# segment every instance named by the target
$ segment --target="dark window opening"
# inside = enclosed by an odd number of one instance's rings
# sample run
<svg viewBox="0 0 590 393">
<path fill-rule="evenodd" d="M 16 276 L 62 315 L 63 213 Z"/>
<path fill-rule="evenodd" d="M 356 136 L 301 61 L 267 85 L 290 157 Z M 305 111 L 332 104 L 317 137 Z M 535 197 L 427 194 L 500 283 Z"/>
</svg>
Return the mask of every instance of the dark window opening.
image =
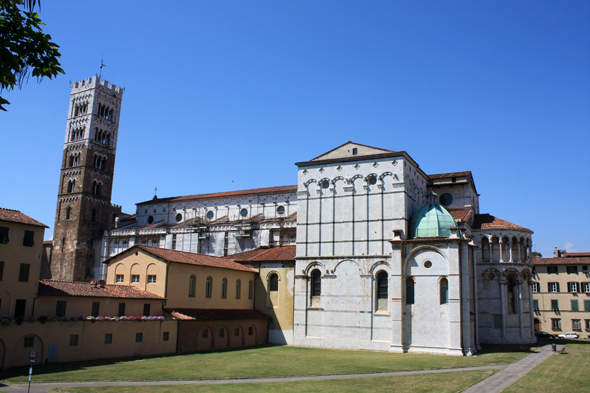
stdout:
<svg viewBox="0 0 590 393">
<path fill-rule="evenodd" d="M 269 278 L 269 291 L 278 291 L 278 275 L 276 274 L 272 274 Z"/>
<path fill-rule="evenodd" d="M 25 316 L 26 306 L 26 299 L 17 299 L 15 303 L 15 310 L 14 317 L 16 318 Z"/>
<path fill-rule="evenodd" d="M 7 227 L 0 227 L 0 243 L 4 244 L 8 243 L 9 239 L 9 235 L 8 237 L 9 232 L 9 228 Z"/>
<path fill-rule="evenodd" d="M 57 301 L 56 306 L 56 311 L 55 315 L 59 317 L 64 317 L 66 314 L 66 301 Z"/>
<path fill-rule="evenodd" d="M 382 271 L 378 274 L 377 279 L 377 298 L 380 299 L 387 299 L 388 297 L 388 275 L 386 272 Z"/>
<path fill-rule="evenodd" d="M 169 332 L 163 332 L 163 339 L 161 340 L 165 341 L 169 341 Z"/>
<path fill-rule="evenodd" d="M 112 344 L 112 333 L 108 333 L 106 334 L 105 335 L 105 339 L 104 343 L 107 344 Z"/>
<path fill-rule="evenodd" d="M 136 333 L 136 337 L 135 342 L 137 343 L 141 343 L 143 339 L 143 334 L 141 332 L 137 332 L 139 333 Z"/>
<path fill-rule="evenodd" d="M 202 333 L 202 337 L 203 339 L 207 339 L 208 337 L 208 328 L 204 328 L 206 329 L 203 329 Z"/>
<path fill-rule="evenodd" d="M 32 231 L 25 230 L 24 234 L 23 245 L 23 246 L 32 247 L 34 244 L 34 232 Z"/>
<path fill-rule="evenodd" d="M 311 277 L 311 293 L 312 297 L 321 296 L 321 272 L 317 269 L 312 272 Z"/>
<path fill-rule="evenodd" d="M 415 296 L 414 280 L 411 278 L 407 278 L 406 283 L 406 304 L 411 305 L 415 304 L 414 294 Z"/>
<path fill-rule="evenodd" d="M 19 273 L 19 282 L 28 282 L 29 280 L 30 264 L 20 264 Z"/>
<path fill-rule="evenodd" d="M 440 304 L 447 304 L 449 300 L 448 293 L 448 281 L 445 277 L 440 280 Z"/>
<path fill-rule="evenodd" d="M 143 309 L 143 316 L 149 316 L 151 315 L 150 310 L 150 304 L 144 304 Z"/>
<path fill-rule="evenodd" d="M 33 348 L 34 346 L 34 336 L 25 336 L 24 339 L 24 343 L 23 347 L 26 348 Z"/>
<path fill-rule="evenodd" d="M 125 303 L 123 302 L 118 304 L 118 317 L 125 316 Z"/>
<path fill-rule="evenodd" d="M 78 342 L 79 336 L 77 335 L 70 335 L 70 340 L 69 345 L 72 346 L 78 346 Z"/>
<path fill-rule="evenodd" d="M 91 316 L 99 316 L 99 314 L 100 302 L 94 302 L 92 303 Z"/>
</svg>

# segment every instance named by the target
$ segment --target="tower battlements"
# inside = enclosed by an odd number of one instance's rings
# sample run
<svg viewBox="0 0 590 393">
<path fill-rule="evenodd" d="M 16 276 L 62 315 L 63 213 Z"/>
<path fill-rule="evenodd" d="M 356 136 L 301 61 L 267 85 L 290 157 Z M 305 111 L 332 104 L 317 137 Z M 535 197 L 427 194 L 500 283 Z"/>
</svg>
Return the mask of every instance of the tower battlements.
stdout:
<svg viewBox="0 0 590 393">
<path fill-rule="evenodd" d="M 72 94 L 79 93 L 88 90 L 100 87 L 102 91 L 107 91 L 118 96 L 120 99 L 125 89 L 112 84 L 105 80 L 101 80 L 100 76 L 94 76 L 81 81 L 77 81 L 72 83 Z"/>
</svg>

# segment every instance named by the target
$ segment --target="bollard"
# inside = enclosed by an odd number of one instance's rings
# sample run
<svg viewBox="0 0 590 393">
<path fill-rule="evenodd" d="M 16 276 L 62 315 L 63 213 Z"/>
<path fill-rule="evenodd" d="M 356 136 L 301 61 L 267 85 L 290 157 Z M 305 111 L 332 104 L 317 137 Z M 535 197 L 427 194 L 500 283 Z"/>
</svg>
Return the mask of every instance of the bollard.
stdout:
<svg viewBox="0 0 590 393">
<path fill-rule="evenodd" d="M 555 352 L 556 352 L 556 344 L 552 344 L 552 351 Z"/>
</svg>

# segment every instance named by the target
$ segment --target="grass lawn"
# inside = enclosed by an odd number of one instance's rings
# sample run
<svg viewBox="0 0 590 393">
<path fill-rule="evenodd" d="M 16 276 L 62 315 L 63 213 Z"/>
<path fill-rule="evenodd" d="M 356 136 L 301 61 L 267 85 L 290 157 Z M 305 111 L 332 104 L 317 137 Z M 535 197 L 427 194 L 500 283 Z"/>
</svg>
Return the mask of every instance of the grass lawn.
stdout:
<svg viewBox="0 0 590 393">
<path fill-rule="evenodd" d="M 549 358 L 504 390 L 503 393 L 518 392 L 544 393 L 555 392 L 590 392 L 590 379 L 587 372 L 590 368 L 590 352 L 567 352 L 567 348 L 571 348 L 568 343 L 566 350 L 563 354 L 555 354 Z"/>
<path fill-rule="evenodd" d="M 160 380 L 248 378 L 369 373 L 426 369 L 434 369 L 507 364 L 517 361 L 528 354 L 527 350 L 520 351 L 518 347 L 494 346 L 486 347 L 486 353 L 475 357 L 463 357 L 436 355 L 406 354 L 396 354 L 384 352 L 353 351 L 304 348 L 284 346 L 279 347 L 269 346 L 255 348 L 159 357 L 110 360 L 58 364 L 35 368 L 33 380 L 37 382 L 57 381 L 61 382 L 72 381 Z M 28 367 L 10 369 L 0 373 L 0 380 L 11 382 L 27 382 Z"/>
<path fill-rule="evenodd" d="M 387 392 L 434 392 L 438 393 L 447 392 L 456 392 L 468 386 L 493 373 L 493 370 L 457 372 L 439 374 L 432 374 L 389 377 L 373 377 L 339 380 L 288 382 L 266 383 L 227 384 L 213 385 L 185 385 L 165 386 L 101 387 L 57 389 L 52 391 L 76 393 L 133 393 L 140 389 L 142 393 L 201 392 L 205 393 L 214 392 L 277 392 L 285 393 L 294 392 L 317 392 L 322 391 L 326 392 L 335 391 L 343 393 L 352 392 L 370 392 L 374 393 Z"/>
</svg>

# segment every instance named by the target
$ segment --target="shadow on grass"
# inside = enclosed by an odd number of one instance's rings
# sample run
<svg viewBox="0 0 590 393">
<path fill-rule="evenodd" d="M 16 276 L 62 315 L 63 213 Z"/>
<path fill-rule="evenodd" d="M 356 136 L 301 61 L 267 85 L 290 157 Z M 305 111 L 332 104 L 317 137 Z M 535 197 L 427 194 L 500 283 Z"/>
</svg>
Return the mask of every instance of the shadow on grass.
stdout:
<svg viewBox="0 0 590 393">
<path fill-rule="evenodd" d="M 52 364 L 42 365 L 35 365 L 33 368 L 33 375 L 40 375 L 71 371 L 81 370 L 93 367 L 118 364 L 129 362 L 139 362 L 148 359 L 162 359 L 172 357 L 195 356 L 193 355 L 243 351 L 262 348 L 274 347 L 275 345 L 266 344 L 255 346 L 204 351 L 179 354 L 175 353 L 166 355 L 159 355 L 103 359 Z M 20 376 L 28 376 L 29 366 L 23 366 L 14 368 L 7 370 L 0 370 L 0 381 L 10 378 Z M 0 387 L 7 386 L 0 383 Z"/>
<path fill-rule="evenodd" d="M 539 352 L 534 348 L 539 345 L 518 345 L 496 344 L 482 344 L 480 354 L 493 353 L 521 352 L 526 353 L 534 353 Z"/>
</svg>

